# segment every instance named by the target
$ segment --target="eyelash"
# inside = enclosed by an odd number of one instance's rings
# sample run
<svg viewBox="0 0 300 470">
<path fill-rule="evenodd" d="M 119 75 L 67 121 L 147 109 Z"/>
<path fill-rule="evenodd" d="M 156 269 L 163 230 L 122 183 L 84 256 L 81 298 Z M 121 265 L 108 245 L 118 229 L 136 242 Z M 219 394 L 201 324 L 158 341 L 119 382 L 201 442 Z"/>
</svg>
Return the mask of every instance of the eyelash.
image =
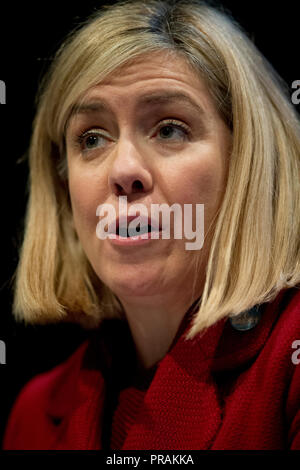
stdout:
<svg viewBox="0 0 300 470">
<path fill-rule="evenodd" d="M 184 123 L 183 122 L 172 119 L 168 119 L 161 122 L 157 130 L 157 134 L 163 127 L 172 126 L 175 128 L 179 129 L 184 132 L 184 140 L 188 139 L 191 135 L 191 131 L 189 127 Z M 85 138 L 89 137 L 90 136 L 99 136 L 105 139 L 105 135 L 101 134 L 100 132 L 96 132 L 96 128 L 92 130 L 85 131 L 76 136 L 76 143 L 82 148 Z M 163 140 L 169 140 L 167 139 L 160 139 Z M 89 150 L 93 150 L 95 149 L 91 149 Z M 84 150 L 86 149 L 81 149 Z"/>
</svg>

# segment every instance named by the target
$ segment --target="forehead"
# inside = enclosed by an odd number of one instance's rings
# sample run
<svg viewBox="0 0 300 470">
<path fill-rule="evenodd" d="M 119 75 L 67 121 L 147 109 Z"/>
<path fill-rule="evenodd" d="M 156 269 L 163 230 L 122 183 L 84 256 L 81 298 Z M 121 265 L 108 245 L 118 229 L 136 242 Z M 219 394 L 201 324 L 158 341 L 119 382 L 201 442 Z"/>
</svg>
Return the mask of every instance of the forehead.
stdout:
<svg viewBox="0 0 300 470">
<path fill-rule="evenodd" d="M 104 111 L 111 107 L 117 110 L 135 104 L 144 106 L 151 105 L 165 105 L 175 103 L 185 106 L 194 106 L 200 113 L 204 108 L 212 110 L 213 104 L 206 85 L 200 74 L 196 73 L 183 57 L 169 52 L 157 52 L 141 56 L 120 67 L 95 86 L 89 89 L 84 95 L 80 102 L 74 105 L 73 114 L 88 111 Z"/>
<path fill-rule="evenodd" d="M 160 51 L 143 55 L 131 60 L 118 68 L 104 79 L 101 82 L 101 86 L 117 86 L 126 82 L 126 85 L 136 84 L 137 80 L 141 80 L 145 81 L 153 79 L 177 80 L 183 82 L 186 80 L 194 82 L 200 85 L 201 80 L 189 64 L 188 64 L 186 59 L 177 53 L 168 51 Z"/>
</svg>

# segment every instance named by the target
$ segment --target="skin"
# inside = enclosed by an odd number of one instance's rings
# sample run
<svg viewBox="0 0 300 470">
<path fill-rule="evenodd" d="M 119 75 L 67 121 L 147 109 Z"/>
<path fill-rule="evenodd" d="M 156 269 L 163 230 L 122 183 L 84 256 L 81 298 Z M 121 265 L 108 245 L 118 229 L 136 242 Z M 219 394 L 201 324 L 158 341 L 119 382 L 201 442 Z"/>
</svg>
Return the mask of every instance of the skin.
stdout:
<svg viewBox="0 0 300 470">
<path fill-rule="evenodd" d="M 189 67 L 182 57 L 159 52 L 135 60 L 87 92 L 84 98 L 86 104 L 94 103 L 92 108 L 73 115 L 68 123 L 66 136 L 69 188 L 75 228 L 87 256 L 99 279 L 111 289 L 122 303 L 131 331 L 141 366 L 148 369 L 165 355 L 189 306 L 201 295 L 212 234 L 208 229 L 216 216 L 224 195 L 231 144 L 231 133 L 219 115 L 205 84 Z M 151 203 L 162 204 L 204 204 L 205 224 L 205 240 L 201 251 L 185 250 L 185 239 L 160 239 L 135 247 L 121 247 L 113 245 L 108 239 L 100 240 L 96 235 L 96 226 L 99 221 L 96 212 L 97 205 L 107 203 L 112 204 L 118 215 L 118 199 L 119 195 L 126 195 L 128 208 L 136 203 L 143 203 L 150 212 Z M 201 111 L 178 98 L 157 102 L 141 103 L 142 98 L 153 94 L 178 91 L 186 94 Z M 161 122 L 171 118 L 179 124 L 184 123 L 191 129 L 188 136 L 179 128 L 173 124 Z M 83 141 L 78 142 L 78 136 L 89 130 L 96 138 L 86 134 Z M 105 101 L 106 109 L 94 106 Z"/>
</svg>

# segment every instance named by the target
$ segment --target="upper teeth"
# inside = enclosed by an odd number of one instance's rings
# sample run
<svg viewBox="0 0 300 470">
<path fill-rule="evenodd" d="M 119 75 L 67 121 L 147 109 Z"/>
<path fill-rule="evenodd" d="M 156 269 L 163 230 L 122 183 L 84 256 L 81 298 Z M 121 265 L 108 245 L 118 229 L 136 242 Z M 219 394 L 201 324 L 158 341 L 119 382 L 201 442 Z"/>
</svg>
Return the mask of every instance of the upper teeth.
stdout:
<svg viewBox="0 0 300 470">
<path fill-rule="evenodd" d="M 141 228 L 140 224 L 134 231 L 136 231 L 140 234 L 147 233 L 149 230 L 151 233 L 151 226 L 147 225 L 142 226 Z M 131 231 L 129 230 L 128 230 L 129 232 Z"/>
<path fill-rule="evenodd" d="M 151 232 L 151 226 L 149 225 L 143 225 L 142 227 L 139 225 L 135 227 L 119 227 L 119 235 L 125 237 L 132 236 L 136 236 L 137 234 L 142 235 L 140 234 Z"/>
</svg>

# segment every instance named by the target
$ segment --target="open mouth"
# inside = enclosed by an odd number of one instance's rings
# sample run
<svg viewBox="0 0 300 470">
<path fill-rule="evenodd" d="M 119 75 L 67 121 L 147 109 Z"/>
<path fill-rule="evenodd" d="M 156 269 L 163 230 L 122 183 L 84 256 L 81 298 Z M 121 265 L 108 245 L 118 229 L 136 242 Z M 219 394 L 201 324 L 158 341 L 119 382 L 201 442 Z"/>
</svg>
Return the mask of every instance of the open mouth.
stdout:
<svg viewBox="0 0 300 470">
<path fill-rule="evenodd" d="M 150 225 L 142 225 L 140 224 L 133 228 L 127 227 L 122 227 L 118 226 L 116 229 L 116 235 L 123 237 L 130 237 L 137 236 L 148 233 L 160 231 L 158 230 L 160 229 L 156 229 Z"/>
<path fill-rule="evenodd" d="M 159 233 L 161 230 L 160 224 L 158 220 L 151 219 L 151 217 L 143 216 L 139 216 L 138 221 L 136 216 L 127 216 L 121 215 L 111 223 L 108 227 L 108 233 L 114 234 L 118 237 L 125 238 L 141 237 L 143 234 L 144 238 L 150 238 L 153 232 Z M 157 238 L 156 234 L 153 238 Z"/>
</svg>

